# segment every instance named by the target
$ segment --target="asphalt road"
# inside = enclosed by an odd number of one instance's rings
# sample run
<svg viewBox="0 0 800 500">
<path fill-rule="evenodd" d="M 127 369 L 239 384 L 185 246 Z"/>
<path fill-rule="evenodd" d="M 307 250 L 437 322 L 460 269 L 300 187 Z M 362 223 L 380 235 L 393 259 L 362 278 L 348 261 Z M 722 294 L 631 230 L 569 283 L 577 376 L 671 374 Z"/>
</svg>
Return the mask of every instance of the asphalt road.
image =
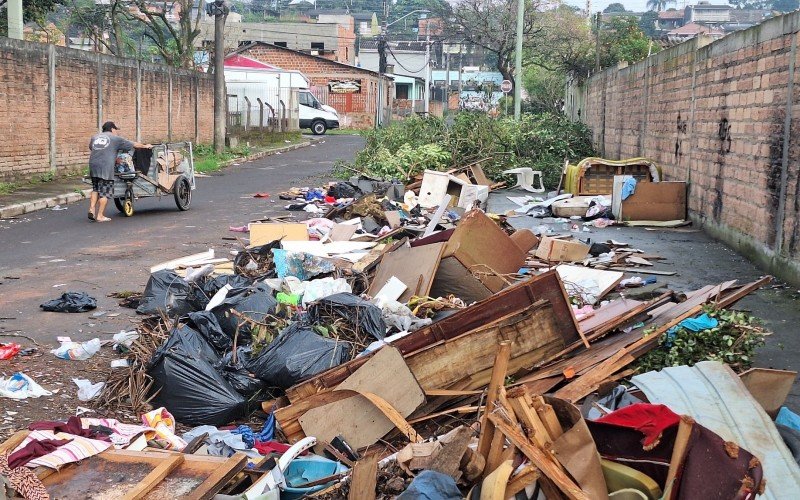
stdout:
<svg viewBox="0 0 800 500">
<path fill-rule="evenodd" d="M 221 237 L 239 235 L 228 230 L 231 225 L 241 226 L 252 219 L 282 213 L 285 203 L 277 199 L 277 194 L 293 186 L 316 186 L 329 179 L 329 173 L 337 159 L 351 159 L 364 142 L 358 136 L 327 136 L 320 143 L 293 151 L 230 167 L 209 177 L 198 179 L 190 211 L 178 211 L 171 196 L 137 200 L 135 216 L 125 218 L 111 205 L 105 213 L 113 219 L 108 223 L 91 223 L 86 216 L 89 202 L 69 205 L 66 211 L 40 211 L 18 219 L 0 220 L 0 333 L 17 330 L 42 342 L 54 344 L 56 336 L 65 335 L 82 340 L 117 331 L 130 325 L 131 311 L 118 308 L 115 299 L 105 297 L 112 292 L 126 290 L 141 291 L 147 280 L 150 265 L 213 248 L 220 256 L 239 246 L 237 242 L 223 241 Z M 84 291 L 98 299 L 98 312 L 107 311 L 106 315 L 46 313 L 39 311 L 39 304 L 68 291 Z M 255 192 L 267 192 L 273 195 L 268 199 L 252 198 Z"/>
</svg>

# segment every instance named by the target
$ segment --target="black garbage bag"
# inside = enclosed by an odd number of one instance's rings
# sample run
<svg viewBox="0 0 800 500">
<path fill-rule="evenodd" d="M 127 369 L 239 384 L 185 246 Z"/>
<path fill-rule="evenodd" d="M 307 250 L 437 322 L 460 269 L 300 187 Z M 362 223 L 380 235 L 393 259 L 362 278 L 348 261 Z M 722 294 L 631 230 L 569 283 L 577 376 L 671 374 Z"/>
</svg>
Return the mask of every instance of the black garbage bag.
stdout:
<svg viewBox="0 0 800 500">
<path fill-rule="evenodd" d="M 204 310 L 208 303 L 218 291 L 226 285 L 230 285 L 233 289 L 228 292 L 228 297 L 244 293 L 253 285 L 253 281 L 247 277 L 236 275 L 221 275 L 213 278 L 204 277 L 197 282 L 197 286 L 193 286 L 189 295 L 189 299 L 194 310 Z"/>
<path fill-rule="evenodd" d="M 156 407 L 163 406 L 174 415 L 178 422 L 188 425 L 208 425 L 221 426 L 245 415 L 247 402 L 215 367 L 221 360 L 214 350 L 198 332 L 185 326 L 173 330 L 168 340 L 155 353 L 148 368 L 148 373 L 154 381 L 150 394 L 156 394 L 151 403 Z"/>
<path fill-rule="evenodd" d="M 348 182 L 338 182 L 337 184 L 331 187 L 328 191 L 328 195 L 337 199 L 346 198 L 354 198 L 361 194 L 361 191 L 352 184 Z"/>
<path fill-rule="evenodd" d="M 378 340 L 384 339 L 387 327 L 382 317 L 381 309 L 369 302 L 351 293 L 338 293 L 319 300 L 311 305 L 308 310 L 309 321 L 315 324 L 326 325 L 337 317 L 344 319 L 355 329 L 357 336 L 366 333 Z"/>
<path fill-rule="evenodd" d="M 187 315 L 192 325 L 218 353 L 222 353 L 232 349 L 233 343 L 232 339 L 224 333 L 215 315 L 209 311 L 199 311 L 195 312 L 191 312 Z"/>
<path fill-rule="evenodd" d="M 83 292 L 65 292 L 57 299 L 51 300 L 39 306 L 45 311 L 54 312 L 80 313 L 92 310 L 97 307 L 96 299 Z"/>
<path fill-rule="evenodd" d="M 239 343 L 244 344 L 249 343 L 252 337 L 253 324 L 237 317 L 230 311 L 234 310 L 241 314 L 245 317 L 257 322 L 265 322 L 266 316 L 275 314 L 278 306 L 277 300 L 272 296 L 272 290 L 265 284 L 261 283 L 245 293 L 229 296 L 219 306 L 215 307 L 212 311 L 216 317 L 223 332 L 231 338 L 238 332 Z"/>
<path fill-rule="evenodd" d="M 284 329 L 272 343 L 258 355 L 245 362 L 245 367 L 270 386 L 286 389 L 304 379 L 346 362 L 351 356 L 351 345 L 348 343 L 325 338 L 314 332 L 310 326 L 297 322 Z"/>
<path fill-rule="evenodd" d="M 217 368 L 218 370 L 237 392 L 248 398 L 252 397 L 260 392 L 264 391 L 266 384 L 252 373 L 245 367 L 245 363 L 250 359 L 250 347 L 239 347 L 236 352 L 237 358 L 235 364 L 233 361 L 233 351 L 226 352 Z"/>
<path fill-rule="evenodd" d="M 140 314 L 153 315 L 164 313 L 170 317 L 180 317 L 195 309 L 188 299 L 191 287 L 189 283 L 174 272 L 169 270 L 162 270 L 151 274 L 139 306 L 136 312 Z"/>
<path fill-rule="evenodd" d="M 237 275 L 258 280 L 277 277 L 277 275 L 273 259 L 272 249 L 276 248 L 280 248 L 280 239 L 266 244 L 247 249 L 241 250 L 236 256 L 234 260 L 234 271 Z"/>
</svg>

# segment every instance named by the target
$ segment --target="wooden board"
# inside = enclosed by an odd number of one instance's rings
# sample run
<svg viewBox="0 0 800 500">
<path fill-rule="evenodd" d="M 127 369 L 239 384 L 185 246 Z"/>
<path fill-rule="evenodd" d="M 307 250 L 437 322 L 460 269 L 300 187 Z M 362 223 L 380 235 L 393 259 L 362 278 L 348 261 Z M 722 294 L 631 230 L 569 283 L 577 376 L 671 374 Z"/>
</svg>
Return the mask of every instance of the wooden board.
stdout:
<svg viewBox="0 0 800 500">
<path fill-rule="evenodd" d="M 791 371 L 761 368 L 753 368 L 741 374 L 740 378 L 751 394 L 771 417 L 775 417 L 791 391 L 794 382 L 797 377 L 797 371 Z"/>
<path fill-rule="evenodd" d="M 77 463 L 68 465 L 59 471 L 43 479 L 43 483 L 51 497 L 55 499 L 94 499 L 115 500 L 144 498 L 162 480 L 184 461 L 184 455 L 147 452 L 136 452 L 121 450 L 109 450 Z"/>
<path fill-rule="evenodd" d="M 330 236 L 331 241 L 349 241 L 355 233 L 358 228 L 356 226 L 347 224 L 337 224 L 333 226 L 331 231 Z"/>
<path fill-rule="evenodd" d="M 448 389 L 458 384 L 460 389 L 468 390 L 480 388 L 487 385 L 491 377 L 497 342 L 504 340 L 512 341 L 508 371 L 510 375 L 544 360 L 564 347 L 563 339 L 559 335 L 552 309 L 547 303 L 540 303 L 503 324 L 480 329 L 420 351 L 406 357 L 406 362 L 423 389 Z"/>
<path fill-rule="evenodd" d="M 397 340 L 393 344 L 405 355 L 424 349 L 438 343 L 496 323 L 506 318 L 513 317 L 540 300 L 548 302 L 552 308 L 560 337 L 568 344 L 579 339 L 576 321 L 563 286 L 554 271 L 548 271 L 505 289 L 489 298 Z M 368 355 L 348 362 L 322 373 L 287 390 L 287 396 L 294 403 L 317 392 L 323 392 L 332 390 L 372 356 Z M 429 387 L 429 389 L 441 389 L 444 387 Z M 382 283 L 376 279 L 372 283 Z"/>
<path fill-rule="evenodd" d="M 348 500 L 371 500 L 376 498 L 377 473 L 377 469 L 379 454 L 371 454 L 357 462 L 353 470 Z"/>
<path fill-rule="evenodd" d="M 336 435 L 341 435 L 355 450 L 372 444 L 392 430 L 395 426 L 382 412 L 362 396 L 356 396 L 311 409 L 298 419 L 306 436 L 314 436 L 320 441 L 330 442 Z M 342 383 L 336 389 L 349 389 L 361 392 L 368 392 L 379 395 L 395 408 L 403 417 L 407 417 L 425 401 L 425 396 L 423 391 L 398 350 L 391 346 L 385 346 Z"/>
<path fill-rule="evenodd" d="M 601 270 L 587 267 L 562 264 L 556 267 L 559 277 L 564 283 L 568 293 L 571 295 L 579 294 L 584 287 L 581 285 L 586 282 L 596 282 L 600 292 L 596 297 L 598 301 L 607 294 L 612 291 L 623 278 L 623 272 Z"/>
<path fill-rule="evenodd" d="M 250 246 L 258 246 L 282 239 L 285 241 L 308 241 L 308 226 L 304 223 L 249 223 L 250 239 Z"/>
<path fill-rule="evenodd" d="M 379 265 L 368 294 L 374 296 L 385 283 L 393 276 L 397 277 L 408 287 L 398 301 L 405 303 L 413 296 L 427 296 L 429 292 L 446 243 L 435 243 L 414 248 L 402 246 L 390 253 L 384 254 Z"/>
<path fill-rule="evenodd" d="M 247 456 L 239 452 L 228 458 L 200 455 L 184 455 L 184 461 L 151 491 L 144 498 L 148 500 L 176 499 L 191 500 L 207 500 L 212 498 L 239 472 L 244 469 L 247 464 Z"/>
</svg>

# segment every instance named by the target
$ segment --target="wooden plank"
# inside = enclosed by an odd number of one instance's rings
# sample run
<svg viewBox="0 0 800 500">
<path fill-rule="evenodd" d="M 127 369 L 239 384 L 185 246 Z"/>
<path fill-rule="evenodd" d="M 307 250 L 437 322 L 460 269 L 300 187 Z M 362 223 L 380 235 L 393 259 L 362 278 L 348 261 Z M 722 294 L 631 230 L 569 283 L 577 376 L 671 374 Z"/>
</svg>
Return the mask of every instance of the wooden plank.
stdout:
<svg viewBox="0 0 800 500">
<path fill-rule="evenodd" d="M 481 489 L 480 500 L 505 500 L 506 485 L 510 476 L 513 471 L 513 462 L 510 460 L 504 462 L 485 478 L 482 484 Z"/>
<path fill-rule="evenodd" d="M 250 246 L 260 246 L 277 240 L 290 241 L 309 241 L 308 230 L 308 226 L 304 223 L 249 223 L 250 239 Z"/>
<path fill-rule="evenodd" d="M 138 500 L 144 498 L 146 494 L 156 487 L 163 479 L 184 462 L 184 455 L 173 455 L 168 457 L 137 484 L 135 488 L 124 495 L 122 500 Z"/>
<path fill-rule="evenodd" d="M 486 409 L 481 417 L 481 421 L 479 440 L 477 448 L 477 452 L 486 459 L 488 464 L 488 458 L 494 435 L 494 429 L 489 420 L 489 416 L 494 410 L 506 377 L 508 364 L 511 353 L 511 341 L 502 341 L 497 344 L 495 354 L 492 375 L 489 383 L 486 402 L 487 402 Z"/>
<path fill-rule="evenodd" d="M 442 441 L 442 448 L 434 458 L 428 469 L 436 471 L 451 476 L 457 481 L 461 478 L 460 465 L 461 461 L 473 436 L 472 430 L 465 426 L 461 426 L 453 431 L 446 442 Z"/>
<path fill-rule="evenodd" d="M 399 301 L 405 303 L 413 296 L 426 296 L 429 292 L 446 243 L 442 242 L 416 247 L 403 246 L 391 252 L 384 254 L 379 265 L 368 292 L 373 297 L 385 283 L 394 276 L 406 285 L 407 289 L 401 296 Z"/>
<path fill-rule="evenodd" d="M 527 465 L 522 471 L 510 478 L 505 490 L 504 498 L 512 498 L 519 492 L 520 492 L 538 480 L 541 475 L 538 469 L 532 465 Z"/>
<path fill-rule="evenodd" d="M 556 320 L 548 303 L 542 305 L 526 314 L 521 314 L 502 325 L 486 327 L 407 356 L 406 362 L 423 389 L 454 388 L 470 390 L 485 387 L 490 381 L 494 365 L 493 353 L 498 341 L 510 340 L 510 361 L 507 367 L 509 374 L 513 374 L 546 359 L 562 349 L 564 345 L 558 331 Z"/>
<path fill-rule="evenodd" d="M 569 477 L 558 462 L 546 452 L 530 443 L 521 432 L 509 424 L 499 416 L 492 414 L 489 419 L 498 431 L 502 433 L 548 478 L 569 498 L 573 500 L 590 500 L 589 496 Z"/>
<path fill-rule="evenodd" d="M 552 444 L 553 440 L 548 431 L 533 407 L 533 403 L 527 389 L 523 386 L 513 388 L 509 391 L 508 400 L 514 413 L 521 422 L 527 431 L 527 435 L 535 444 L 541 448 L 546 448 Z"/>
<path fill-rule="evenodd" d="M 353 469 L 348 496 L 348 500 L 374 500 L 376 497 L 377 473 L 377 469 L 379 454 L 371 454 L 358 461 Z"/>
<path fill-rule="evenodd" d="M 671 457 L 667 477 L 665 483 L 665 489 L 671 489 L 676 478 L 679 470 L 685 460 L 689 441 L 692 432 L 694 421 L 691 417 L 682 416 L 680 422 Z"/>
<path fill-rule="evenodd" d="M 677 274 L 677 271 L 663 271 L 651 269 L 647 269 L 632 267 L 613 267 L 614 270 L 633 273 L 654 275 L 667 276 L 673 276 Z"/>
<path fill-rule="evenodd" d="M 11 435 L 7 440 L 0 444 L 0 454 L 7 453 L 11 454 L 27 437 L 31 431 L 25 430 L 20 430 Z"/>
<path fill-rule="evenodd" d="M 227 483 L 247 466 L 247 456 L 241 453 L 237 453 L 228 458 L 203 455 L 184 455 L 184 461 L 143 498 L 147 500 L 159 500 L 164 498 L 187 500 L 209 500 L 224 488 Z"/>
<path fill-rule="evenodd" d="M 355 450 L 373 444 L 393 429 L 394 425 L 378 408 L 362 397 L 353 397 L 311 409 L 298 419 L 306 436 L 315 436 L 319 440 L 329 442 L 340 434 Z M 426 400 L 423 392 L 399 351 L 391 346 L 386 346 L 340 385 L 335 392 L 341 389 L 348 389 L 359 392 L 370 392 L 380 396 L 404 417 L 411 415 Z"/>
<path fill-rule="evenodd" d="M 515 315 L 541 300 L 549 302 L 556 320 L 556 329 L 566 345 L 579 339 L 576 321 L 563 286 L 554 271 L 548 271 L 500 291 L 489 298 L 397 340 L 393 344 L 405 355 L 494 323 L 501 318 Z M 287 397 L 294 402 L 318 392 L 330 391 L 344 380 L 368 359 L 369 355 L 348 362 L 322 373 L 287 390 Z M 432 386 L 428 388 L 440 389 L 444 386 Z"/>
</svg>

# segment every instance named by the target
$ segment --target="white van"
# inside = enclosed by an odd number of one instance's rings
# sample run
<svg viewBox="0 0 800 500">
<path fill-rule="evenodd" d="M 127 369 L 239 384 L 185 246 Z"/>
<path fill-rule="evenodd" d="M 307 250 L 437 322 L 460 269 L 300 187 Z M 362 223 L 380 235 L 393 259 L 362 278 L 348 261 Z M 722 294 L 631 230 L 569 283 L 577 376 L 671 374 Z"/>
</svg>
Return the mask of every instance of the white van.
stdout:
<svg viewBox="0 0 800 500">
<path fill-rule="evenodd" d="M 298 93 L 299 99 L 299 127 L 302 129 L 310 129 L 314 135 L 322 135 L 329 129 L 335 129 L 340 127 L 338 112 L 333 108 L 329 106 L 321 104 L 309 90 L 305 89 L 300 89 Z"/>
</svg>

